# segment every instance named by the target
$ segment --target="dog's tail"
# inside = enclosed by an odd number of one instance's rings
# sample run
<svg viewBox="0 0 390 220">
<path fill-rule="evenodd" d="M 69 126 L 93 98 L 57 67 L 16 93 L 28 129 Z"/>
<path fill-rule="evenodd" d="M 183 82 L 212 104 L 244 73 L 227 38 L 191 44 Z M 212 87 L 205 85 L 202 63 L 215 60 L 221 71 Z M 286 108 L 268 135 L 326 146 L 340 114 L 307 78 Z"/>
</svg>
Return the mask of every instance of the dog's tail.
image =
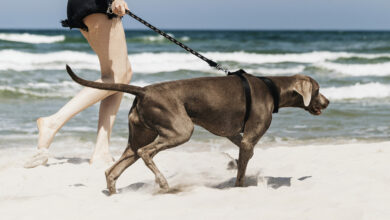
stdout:
<svg viewBox="0 0 390 220">
<path fill-rule="evenodd" d="M 67 72 L 74 81 L 84 86 L 103 90 L 107 90 L 123 92 L 132 94 L 137 96 L 141 96 L 145 93 L 145 89 L 141 87 L 124 84 L 108 83 L 101 83 L 85 80 L 77 76 L 67 64 L 66 66 Z"/>
</svg>

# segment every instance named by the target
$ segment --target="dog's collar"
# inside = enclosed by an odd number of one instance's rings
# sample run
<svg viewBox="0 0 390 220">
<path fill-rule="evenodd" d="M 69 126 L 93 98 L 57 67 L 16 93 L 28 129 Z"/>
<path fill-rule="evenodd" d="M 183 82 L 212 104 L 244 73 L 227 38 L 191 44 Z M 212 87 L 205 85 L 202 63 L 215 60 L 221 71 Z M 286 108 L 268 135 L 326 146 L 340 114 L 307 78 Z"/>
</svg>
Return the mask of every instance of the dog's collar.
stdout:
<svg viewBox="0 0 390 220">
<path fill-rule="evenodd" d="M 273 113 L 278 113 L 279 109 L 279 104 L 280 96 L 278 90 L 276 86 L 272 80 L 266 77 L 256 77 L 262 80 L 265 83 L 269 90 L 273 98 L 274 102 L 274 108 Z"/>
</svg>

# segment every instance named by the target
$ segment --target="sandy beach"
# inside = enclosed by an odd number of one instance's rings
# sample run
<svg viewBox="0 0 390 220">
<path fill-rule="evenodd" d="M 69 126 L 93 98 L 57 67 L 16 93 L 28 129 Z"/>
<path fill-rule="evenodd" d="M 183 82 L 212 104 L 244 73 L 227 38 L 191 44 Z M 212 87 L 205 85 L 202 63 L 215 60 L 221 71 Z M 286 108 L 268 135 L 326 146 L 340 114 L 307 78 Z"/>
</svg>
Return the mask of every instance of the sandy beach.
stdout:
<svg viewBox="0 0 390 220">
<path fill-rule="evenodd" d="M 223 1 L 166 1 L 112 1 L 113 13 L 121 5 L 202 55 L 194 55 L 172 42 L 130 16 L 106 19 L 103 14 L 108 8 L 107 1 L 41 1 L 21 0 L 3 2 L 0 24 L 0 220 L 228 220 L 390 220 L 390 22 L 390 1 L 379 0 L 365 1 Z M 304 86 L 304 82 L 278 89 L 281 107 L 296 101 L 300 93 L 306 103 L 310 94 L 314 98 L 320 91 L 331 103 L 318 118 L 309 113 L 307 108 L 281 108 L 278 114 L 272 114 L 272 124 L 256 146 L 254 157 L 249 161 L 245 187 L 234 188 L 237 172 L 235 161 L 238 157 L 238 149 L 228 140 L 196 126 L 190 141 L 179 147 L 161 152 L 153 160 L 167 179 L 171 189 L 168 193 L 162 193 L 155 182 L 153 173 L 139 160 L 124 172 L 117 182 L 117 194 L 109 196 L 104 172 L 113 164 L 88 163 L 95 149 L 108 145 L 114 159 L 118 160 L 127 144 L 129 135 L 128 114 L 136 96 L 126 93 L 116 114 L 117 99 L 102 93 L 79 92 L 84 88 L 72 80 L 66 71 L 67 64 L 82 78 L 90 80 L 114 78 L 114 82 L 126 82 L 132 68 L 131 85 L 143 87 L 158 83 L 203 77 L 225 77 L 227 72 L 218 70 L 218 66 L 231 72 L 242 69 L 257 77 L 305 75 L 318 82 L 318 86 L 310 79 L 312 86 Z M 25 170 L 24 165 L 37 151 L 37 146 L 49 146 L 44 140 L 58 127 L 49 122 L 38 131 L 36 120 L 48 116 L 62 126 L 50 145 L 50 157 L 47 165 Z M 254 114 L 261 98 L 268 105 L 267 92 L 251 81 L 252 110 Z M 188 115 L 195 109 L 214 112 L 216 104 L 212 109 L 204 108 L 198 98 L 190 98 L 190 102 L 183 102 Z M 207 103 L 217 102 L 236 109 L 238 104 L 215 99 L 215 91 L 206 85 L 203 89 L 209 89 Z M 112 131 L 103 120 L 109 116 L 111 124 L 115 113 L 117 117 Z M 224 88 L 227 94 L 243 96 L 231 88 Z M 258 123 L 265 123 L 264 117 L 256 118 L 252 116 L 248 118 Z M 216 114 L 209 114 L 207 120 L 215 121 Z M 310 107 L 318 107 L 317 101 L 310 101 Z M 231 110 L 228 115 L 243 117 Z M 195 88 L 182 93 L 195 94 Z M 168 90 L 166 98 L 173 103 Z M 92 12 L 101 14 L 87 18 Z M 171 116 L 161 115 L 161 120 Z M 217 68 L 209 67 L 216 62 Z M 66 105 L 75 96 L 79 97 Z M 127 53 L 130 65 L 125 59 Z M 104 99 L 103 105 L 97 100 Z"/>
<path fill-rule="evenodd" d="M 389 167 L 390 149 L 390 142 L 287 147 L 256 148 L 255 155 L 250 162 L 247 173 L 247 188 L 233 188 L 236 173 L 236 169 L 227 169 L 231 159 L 228 155 L 237 158 L 237 149 L 228 147 L 217 150 L 212 148 L 208 151 L 187 150 L 186 147 L 194 143 L 189 142 L 183 147 L 163 152 L 156 156 L 155 162 L 161 169 L 173 190 L 167 194 L 160 194 L 151 173 L 140 160 L 127 170 L 118 181 L 118 194 L 108 197 L 105 189 L 104 166 L 89 166 L 88 161 L 89 148 L 74 154 L 65 148 L 56 148 L 51 151 L 52 156 L 47 166 L 34 169 L 26 169 L 22 167 L 25 158 L 32 154 L 33 150 L 21 150 L 16 148 L 0 149 L 0 218 L 10 220 L 37 219 L 174 219 L 340 219 L 344 220 L 373 219 L 388 219 L 390 215 L 390 192 L 388 188 L 390 181 Z M 122 149 L 114 149 L 115 159 L 120 156 Z"/>
<path fill-rule="evenodd" d="M 79 31 L 41 30 L 2 30 L 0 37 L 0 219 L 10 220 L 163 219 L 207 219 L 322 220 L 390 220 L 390 171 L 390 128 L 389 124 L 390 112 L 390 32 L 288 31 L 199 31 L 195 30 L 169 31 L 172 35 L 199 50 L 206 56 L 222 64 L 231 70 L 243 69 L 257 76 L 306 74 L 317 80 L 321 86 L 321 91 L 332 103 L 319 118 L 299 109 L 285 107 L 274 117 L 270 128 L 261 140 L 247 170 L 247 188 L 233 188 L 237 170 L 228 168 L 232 158 L 237 158 L 238 150 L 226 139 L 216 137 L 203 129 L 196 129 L 190 142 L 180 147 L 159 153 L 154 161 L 166 177 L 172 189 L 169 194 L 161 194 L 154 182 L 154 177 L 142 161 L 138 161 L 120 177 L 117 184 L 118 194 L 108 197 L 104 172 L 110 165 L 88 165 L 95 144 L 99 105 L 86 109 L 67 123 L 56 136 L 50 150 L 51 157 L 47 166 L 29 170 L 22 168 L 25 161 L 35 154 L 38 131 L 35 123 L 37 118 L 55 113 L 83 88 L 70 79 L 64 68 L 67 63 L 83 78 L 96 79 L 101 76 L 98 58 Z M 146 30 L 127 30 L 126 35 L 129 57 L 135 72 L 132 84 L 142 86 L 174 80 L 223 75 L 161 37 Z M 128 112 L 135 97 L 126 95 L 119 109 L 109 148 L 117 160 L 122 153 L 128 136 Z"/>
</svg>

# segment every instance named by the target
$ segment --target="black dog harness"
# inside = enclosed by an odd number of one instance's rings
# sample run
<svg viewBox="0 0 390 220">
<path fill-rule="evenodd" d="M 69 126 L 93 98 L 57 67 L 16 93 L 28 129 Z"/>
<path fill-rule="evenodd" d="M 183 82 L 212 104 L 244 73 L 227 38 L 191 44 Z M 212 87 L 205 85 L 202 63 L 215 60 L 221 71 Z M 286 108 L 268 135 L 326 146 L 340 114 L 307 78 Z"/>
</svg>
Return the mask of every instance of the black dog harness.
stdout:
<svg viewBox="0 0 390 220">
<path fill-rule="evenodd" d="M 212 67 L 224 72 L 228 75 L 234 75 L 238 76 L 241 80 L 244 88 L 245 97 L 246 101 L 246 110 L 245 114 L 243 127 L 242 131 L 244 131 L 245 126 L 248 119 L 249 119 L 252 103 L 250 84 L 248 80 L 244 74 L 249 74 L 245 72 L 245 71 L 241 69 L 235 72 L 231 72 L 214 61 L 207 58 L 202 55 L 181 42 L 152 25 L 136 15 L 128 10 L 126 10 L 126 14 L 127 14 L 147 27 L 179 46 L 194 55 L 206 62 Z M 257 77 L 265 83 L 269 90 L 273 98 L 274 102 L 274 108 L 273 113 L 278 113 L 279 109 L 279 97 L 280 95 L 278 91 L 276 86 L 271 79 L 264 77 Z M 107 11 L 107 14 L 113 14 L 110 4 Z"/>
<path fill-rule="evenodd" d="M 246 101 L 246 110 L 244 120 L 244 124 L 242 130 L 243 132 L 245 127 L 247 121 L 248 121 L 252 104 L 251 92 L 250 85 L 247 79 L 243 74 L 247 74 L 244 70 L 240 69 L 240 70 L 230 73 L 229 71 L 228 75 L 234 75 L 238 76 L 241 80 L 244 88 L 245 97 Z M 276 86 L 271 79 L 270 79 L 266 77 L 256 77 L 261 80 L 265 83 L 269 90 L 273 98 L 274 104 L 274 108 L 273 113 L 278 113 L 279 109 L 279 93 Z"/>
</svg>

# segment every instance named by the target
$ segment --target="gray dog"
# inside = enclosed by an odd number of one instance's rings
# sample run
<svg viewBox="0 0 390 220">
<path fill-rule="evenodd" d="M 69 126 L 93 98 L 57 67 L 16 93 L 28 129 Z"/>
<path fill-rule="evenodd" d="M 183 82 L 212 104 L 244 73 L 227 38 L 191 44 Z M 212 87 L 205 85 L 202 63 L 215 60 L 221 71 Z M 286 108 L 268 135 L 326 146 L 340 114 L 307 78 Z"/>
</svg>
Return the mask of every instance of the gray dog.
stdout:
<svg viewBox="0 0 390 220">
<path fill-rule="evenodd" d="M 128 146 L 121 157 L 106 173 L 107 186 L 111 195 L 116 192 L 116 181 L 123 171 L 139 159 L 142 158 L 146 165 L 154 174 L 157 182 L 163 191 L 167 191 L 169 187 L 166 179 L 155 165 L 153 158 L 160 151 L 178 146 L 188 141 L 192 135 L 194 128 L 194 124 L 201 126 L 216 135 L 227 138 L 239 147 L 238 171 L 235 186 L 243 187 L 246 169 L 248 162 L 253 155 L 254 147 L 270 126 L 272 119 L 272 113 L 274 109 L 274 99 L 265 83 L 256 77 L 249 74 L 244 74 L 250 85 L 252 97 L 252 105 L 249 118 L 244 127 L 244 116 L 246 111 L 245 96 L 242 83 L 239 77 L 235 76 L 196 78 L 192 79 L 167 82 L 151 85 L 143 88 L 131 85 L 119 84 L 100 83 L 84 80 L 75 75 L 68 65 L 66 69 L 74 81 L 84 86 L 100 89 L 118 91 L 133 94 L 136 98 L 128 116 L 129 122 L 129 137 Z M 280 100 L 280 107 L 296 107 L 304 109 L 314 115 L 320 115 L 322 110 L 328 106 L 329 102 L 319 91 L 319 84 L 313 79 L 304 75 L 296 75 L 292 76 L 269 77 L 276 86 Z"/>
</svg>

